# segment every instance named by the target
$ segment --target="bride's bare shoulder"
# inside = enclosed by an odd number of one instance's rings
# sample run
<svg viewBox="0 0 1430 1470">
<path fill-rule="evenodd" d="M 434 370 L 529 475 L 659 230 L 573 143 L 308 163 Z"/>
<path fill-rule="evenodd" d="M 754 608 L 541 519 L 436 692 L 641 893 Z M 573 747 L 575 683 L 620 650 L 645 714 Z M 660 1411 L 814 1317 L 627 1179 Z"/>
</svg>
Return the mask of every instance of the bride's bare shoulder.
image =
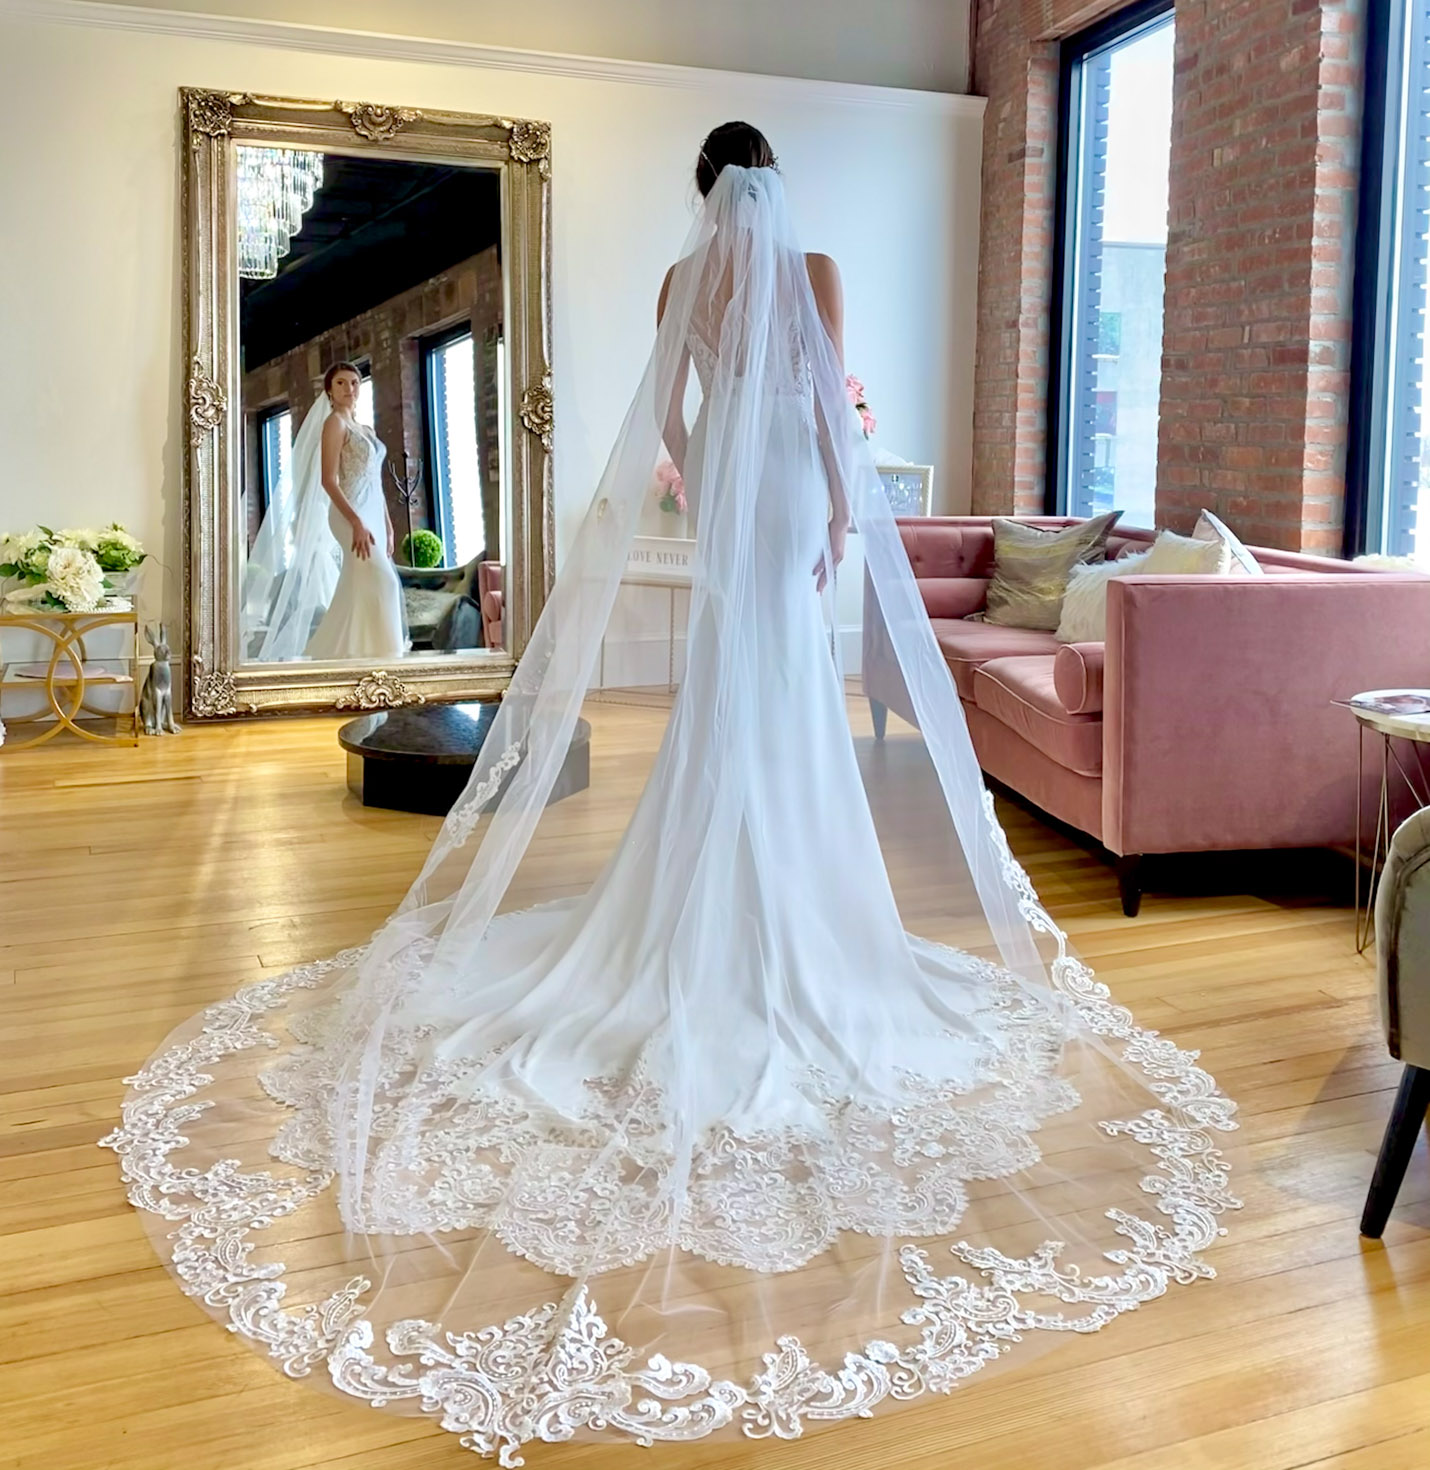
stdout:
<svg viewBox="0 0 1430 1470">
<path fill-rule="evenodd" d="M 692 263 L 692 257 L 688 256 L 679 260 L 667 270 L 659 294 L 657 312 L 657 324 L 663 319 L 667 306 L 671 289 L 677 275 L 690 267 Z"/>
<path fill-rule="evenodd" d="M 842 316 L 842 285 L 838 267 L 833 258 L 824 254 L 810 253 L 805 256 L 807 272 L 816 303 L 827 322 L 838 319 Z"/>
</svg>

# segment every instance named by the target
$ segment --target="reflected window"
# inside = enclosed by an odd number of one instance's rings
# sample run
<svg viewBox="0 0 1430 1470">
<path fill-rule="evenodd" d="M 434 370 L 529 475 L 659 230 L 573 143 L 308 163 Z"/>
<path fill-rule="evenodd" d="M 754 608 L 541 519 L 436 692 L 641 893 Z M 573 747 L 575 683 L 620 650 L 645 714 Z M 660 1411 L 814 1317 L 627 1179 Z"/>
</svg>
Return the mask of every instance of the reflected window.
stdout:
<svg viewBox="0 0 1430 1470">
<path fill-rule="evenodd" d="M 1155 515 L 1173 78 L 1173 21 L 1170 3 L 1136 4 L 1064 45 L 1057 321 L 1059 336 L 1051 414 L 1058 429 L 1050 444 L 1050 508 L 1065 514 L 1088 515 L 1121 508 L 1129 525 L 1153 526 Z"/>
<path fill-rule="evenodd" d="M 361 375 L 357 406 L 355 411 L 358 422 L 370 428 L 375 428 L 374 386 L 370 368 L 364 364 L 361 368 Z"/>
<path fill-rule="evenodd" d="M 291 472 L 292 433 L 292 415 L 287 405 L 281 405 L 266 412 L 259 423 L 260 487 L 264 513 L 272 505 Z"/>
<path fill-rule="evenodd" d="M 486 539 L 483 511 L 476 386 L 476 343 L 468 326 L 429 341 L 426 348 L 426 399 L 430 465 L 436 528 L 443 541 L 445 565 L 461 566 L 485 551 Z"/>
</svg>

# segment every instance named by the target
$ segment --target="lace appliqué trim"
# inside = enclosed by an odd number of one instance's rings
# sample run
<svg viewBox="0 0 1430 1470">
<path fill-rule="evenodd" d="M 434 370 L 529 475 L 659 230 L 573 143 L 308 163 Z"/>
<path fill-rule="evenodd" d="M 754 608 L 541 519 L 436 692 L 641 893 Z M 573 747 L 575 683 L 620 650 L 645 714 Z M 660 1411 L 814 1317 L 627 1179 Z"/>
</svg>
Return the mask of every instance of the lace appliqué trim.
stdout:
<svg viewBox="0 0 1430 1470">
<path fill-rule="evenodd" d="M 967 1182 L 1009 1177 L 1039 1162 L 1035 1133 L 1043 1120 L 1079 1105 L 1076 1088 L 1055 1074 L 1064 1022 L 992 966 L 969 960 L 985 977 L 992 1003 L 981 1013 L 995 1022 L 967 1079 L 954 1085 L 904 1072 L 894 1105 L 853 1101 L 812 1068 L 795 1082 L 810 1119 L 804 1126 L 744 1134 L 720 1124 L 695 1142 L 683 1187 L 672 1188 L 678 1170 L 674 1120 L 666 1093 L 642 1060 L 629 1073 L 586 1080 L 586 1103 L 574 1117 L 537 1116 L 502 1078 L 503 1052 L 440 1062 L 422 1061 L 422 1032 L 388 1030 L 378 1071 L 362 1198 L 345 1210 L 345 1224 L 357 1233 L 401 1236 L 487 1228 L 511 1250 L 551 1273 L 575 1278 L 637 1263 L 673 1246 L 723 1265 L 770 1273 L 797 1269 L 827 1249 L 842 1231 L 912 1238 L 954 1232 L 967 1207 Z M 291 1018 L 287 1029 L 303 1044 L 260 1076 L 268 1095 L 296 1110 L 271 1144 L 274 1157 L 303 1169 L 332 1172 L 331 1103 L 353 1047 L 339 1003 Z"/>
<path fill-rule="evenodd" d="M 985 811 L 1003 870 L 1029 923 L 1058 943 L 1053 982 L 1093 1033 L 1116 1044 L 1164 1104 L 1132 1119 L 1103 1123 L 1109 1136 L 1127 1136 L 1147 1148 L 1156 1170 L 1142 1182 L 1160 1220 L 1117 1211 L 1111 1218 L 1127 1246 L 1109 1254 L 1110 1273 L 1085 1277 L 1051 1242 L 1023 1259 L 959 1243 L 950 1251 L 961 1270 L 941 1276 L 924 1251 L 907 1245 L 899 1256 L 913 1302 L 901 1320 L 915 1335 L 905 1342 L 874 1340 L 829 1368 L 813 1362 L 796 1338 L 780 1337 L 748 1384 L 716 1379 L 700 1367 L 656 1357 L 641 1365 L 627 1345 L 609 1334 L 586 1287 L 474 1334 L 448 1334 L 435 1324 L 412 1319 L 387 1325 L 385 1345 L 398 1362 L 386 1367 L 372 1357 L 376 1328 L 362 1313 L 370 1282 L 356 1277 L 319 1304 L 287 1309 L 282 1267 L 255 1263 L 253 1232 L 303 1207 L 333 1182 L 327 1169 L 308 1168 L 297 1179 L 242 1172 L 229 1160 L 201 1170 L 179 1168 L 169 1157 L 184 1146 L 183 1130 L 206 1106 L 195 1099 L 213 1081 L 208 1071 L 229 1055 L 275 1043 L 262 1018 L 358 957 L 353 952 L 251 985 L 204 1013 L 201 1033 L 170 1048 L 131 1079 L 121 1127 L 102 1141 L 118 1153 L 133 1205 L 175 1223 L 172 1265 L 187 1291 L 227 1317 L 231 1328 L 263 1347 L 288 1375 L 302 1378 L 324 1363 L 338 1388 L 377 1407 L 408 1400 L 456 1434 L 467 1447 L 517 1467 L 522 1445 L 533 1440 L 564 1441 L 583 1428 L 603 1428 L 642 1443 L 695 1440 L 734 1423 L 750 1438 L 798 1436 L 807 1424 L 867 1415 L 881 1402 L 949 1391 L 1033 1331 L 1091 1332 L 1178 1284 L 1213 1275 L 1199 1254 L 1223 1232 L 1218 1217 L 1237 1205 L 1213 1134 L 1235 1128 L 1235 1109 L 1189 1052 L 1139 1026 L 1075 958 L 1013 857 L 987 797 Z M 1024 1298 L 1062 1302 L 1066 1312 L 1041 1313 Z"/>
</svg>

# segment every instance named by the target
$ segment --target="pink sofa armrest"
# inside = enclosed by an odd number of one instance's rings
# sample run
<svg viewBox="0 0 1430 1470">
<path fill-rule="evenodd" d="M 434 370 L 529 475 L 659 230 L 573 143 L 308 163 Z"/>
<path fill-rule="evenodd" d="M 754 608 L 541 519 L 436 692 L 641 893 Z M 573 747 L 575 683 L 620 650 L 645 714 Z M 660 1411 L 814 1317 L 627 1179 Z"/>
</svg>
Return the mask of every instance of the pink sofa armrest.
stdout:
<svg viewBox="0 0 1430 1470">
<path fill-rule="evenodd" d="M 1358 725 L 1348 711 L 1331 703 L 1364 689 L 1430 684 L 1430 576 L 1346 572 L 1293 577 L 1231 578 L 1130 576 L 1109 581 L 1104 696 L 1103 842 L 1116 854 L 1334 845 L 1354 840 Z"/>
<path fill-rule="evenodd" d="M 1071 714 L 1097 714 L 1103 710 L 1105 647 L 1103 643 L 1068 644 L 1058 650 L 1054 664 L 1054 685 L 1057 696 Z"/>
</svg>

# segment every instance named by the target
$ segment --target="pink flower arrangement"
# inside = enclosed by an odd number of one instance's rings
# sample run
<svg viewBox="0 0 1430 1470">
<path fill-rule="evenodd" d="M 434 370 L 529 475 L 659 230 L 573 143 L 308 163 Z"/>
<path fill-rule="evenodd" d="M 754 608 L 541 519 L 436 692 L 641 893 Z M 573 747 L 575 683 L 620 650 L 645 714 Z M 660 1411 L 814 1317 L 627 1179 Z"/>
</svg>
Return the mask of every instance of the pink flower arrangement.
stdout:
<svg viewBox="0 0 1430 1470">
<path fill-rule="evenodd" d="M 674 514 L 686 514 L 688 506 L 685 494 L 683 478 L 672 461 L 666 460 L 658 465 L 655 472 L 656 491 L 662 511 Z"/>
<path fill-rule="evenodd" d="M 858 413 L 862 424 L 865 437 L 870 438 L 876 430 L 877 421 L 866 399 L 866 391 L 862 382 L 851 374 L 846 377 L 846 391 L 850 401 Z"/>
</svg>

